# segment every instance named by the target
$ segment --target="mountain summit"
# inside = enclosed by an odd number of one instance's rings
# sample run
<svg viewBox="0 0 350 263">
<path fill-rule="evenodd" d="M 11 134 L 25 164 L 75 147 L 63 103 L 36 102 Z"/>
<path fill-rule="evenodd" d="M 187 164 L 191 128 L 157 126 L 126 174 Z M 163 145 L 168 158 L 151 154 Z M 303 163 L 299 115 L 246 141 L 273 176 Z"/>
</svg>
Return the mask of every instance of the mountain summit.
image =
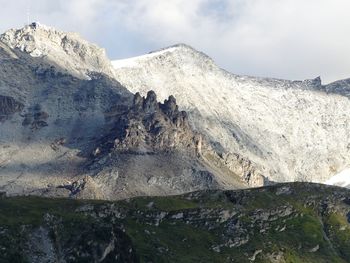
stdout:
<svg viewBox="0 0 350 263">
<path fill-rule="evenodd" d="M 100 48 L 96 45 L 90 43 L 81 38 L 77 33 L 71 33 L 63 32 L 36 22 L 35 22 L 20 29 L 10 29 L 0 36 L 0 40 L 12 49 L 17 49 L 28 54 L 33 57 L 40 58 L 57 65 L 61 69 L 78 77 L 88 78 L 89 72 L 98 72 L 113 76 L 110 62 L 106 56 L 105 50 Z"/>
</svg>

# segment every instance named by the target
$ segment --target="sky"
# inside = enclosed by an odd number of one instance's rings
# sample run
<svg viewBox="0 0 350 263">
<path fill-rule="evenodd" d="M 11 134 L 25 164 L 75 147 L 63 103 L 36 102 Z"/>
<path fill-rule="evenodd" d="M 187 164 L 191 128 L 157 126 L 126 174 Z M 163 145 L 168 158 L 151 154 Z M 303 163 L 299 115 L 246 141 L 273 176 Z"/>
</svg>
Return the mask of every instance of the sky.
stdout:
<svg viewBox="0 0 350 263">
<path fill-rule="evenodd" d="M 0 32 L 13 28 L 19 28 L 27 24 L 27 13 L 30 9 L 30 21 L 36 21 L 66 31 L 74 31 L 80 33 L 84 38 L 105 48 L 110 59 L 120 59 L 140 55 L 179 43 L 186 43 L 212 57 L 220 67 L 237 74 L 279 78 L 295 80 L 309 79 L 321 76 L 323 83 L 328 83 L 339 79 L 350 78 L 350 0 L 344 0 L 11 0 L 0 0 Z"/>
</svg>

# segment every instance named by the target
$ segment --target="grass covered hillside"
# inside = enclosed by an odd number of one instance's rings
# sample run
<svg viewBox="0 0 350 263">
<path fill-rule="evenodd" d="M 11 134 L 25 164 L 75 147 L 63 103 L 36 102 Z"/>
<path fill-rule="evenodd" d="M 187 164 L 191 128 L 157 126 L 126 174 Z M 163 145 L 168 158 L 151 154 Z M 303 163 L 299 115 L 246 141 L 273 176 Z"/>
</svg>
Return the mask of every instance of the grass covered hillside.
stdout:
<svg viewBox="0 0 350 263">
<path fill-rule="evenodd" d="M 170 197 L 143 197 L 114 202 L 59 199 L 47 199 L 35 197 L 21 197 L 1 198 L 0 203 L 0 262 L 158 262 L 338 262 L 350 262 L 350 191 L 340 188 L 304 183 L 292 183 L 256 189 L 233 191 L 205 191 Z"/>
</svg>

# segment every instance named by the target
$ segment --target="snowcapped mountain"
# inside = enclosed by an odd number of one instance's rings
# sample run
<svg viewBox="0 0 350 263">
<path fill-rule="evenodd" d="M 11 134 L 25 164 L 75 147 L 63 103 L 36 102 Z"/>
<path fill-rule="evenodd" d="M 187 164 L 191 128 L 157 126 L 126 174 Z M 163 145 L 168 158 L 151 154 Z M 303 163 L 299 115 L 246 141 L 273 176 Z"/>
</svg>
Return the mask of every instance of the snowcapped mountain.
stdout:
<svg viewBox="0 0 350 263">
<path fill-rule="evenodd" d="M 171 94 L 177 98 L 180 108 L 188 112 L 193 127 L 208 138 L 217 151 L 221 151 L 225 161 L 230 166 L 230 156 L 237 154 L 250 161 L 265 176 L 270 180 L 279 182 L 294 181 L 324 182 L 337 173 L 348 167 L 350 159 L 350 143 L 349 122 L 350 104 L 348 96 L 349 79 L 322 86 L 320 78 L 302 81 L 295 81 L 234 75 L 218 67 L 212 59 L 188 46 L 181 44 L 143 56 L 113 62 L 117 79 L 131 91 L 144 93 L 151 87 L 162 100 Z"/>
</svg>

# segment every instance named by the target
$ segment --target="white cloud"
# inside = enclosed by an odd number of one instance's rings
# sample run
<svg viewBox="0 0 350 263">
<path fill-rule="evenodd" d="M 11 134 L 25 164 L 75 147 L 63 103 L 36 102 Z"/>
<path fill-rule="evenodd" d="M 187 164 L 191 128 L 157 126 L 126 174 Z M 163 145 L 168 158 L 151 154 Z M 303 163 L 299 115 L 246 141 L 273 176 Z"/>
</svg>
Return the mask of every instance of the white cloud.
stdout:
<svg viewBox="0 0 350 263">
<path fill-rule="evenodd" d="M 236 73 L 294 79 L 312 78 L 320 75 L 327 81 L 350 77 L 350 53 L 348 49 L 350 42 L 348 31 L 350 27 L 350 20 L 348 13 L 350 2 L 345 0 L 184 0 L 74 0 L 66 1 L 32 0 L 32 18 L 65 30 L 78 31 L 85 37 L 107 48 L 111 58 L 137 55 L 150 49 L 162 47 L 180 42 L 185 42 L 215 58 L 218 64 Z M 0 0 L 0 15 L 2 22 L 0 27 L 2 31 L 9 27 L 20 26 L 26 21 L 26 0 L 11 1 Z"/>
</svg>

